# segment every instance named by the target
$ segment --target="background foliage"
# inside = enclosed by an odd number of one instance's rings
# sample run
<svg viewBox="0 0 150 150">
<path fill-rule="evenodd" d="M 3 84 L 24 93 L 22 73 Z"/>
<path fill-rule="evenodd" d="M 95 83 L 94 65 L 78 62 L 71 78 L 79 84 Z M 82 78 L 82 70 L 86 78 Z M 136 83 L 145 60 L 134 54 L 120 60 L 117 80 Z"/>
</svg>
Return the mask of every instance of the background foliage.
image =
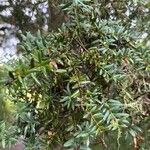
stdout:
<svg viewBox="0 0 150 150">
<path fill-rule="evenodd" d="M 132 26 L 132 22 L 137 18 L 133 14 L 134 20 L 130 15 L 124 16 L 126 11 L 124 10 L 129 4 L 132 9 L 131 5 L 139 7 L 144 6 L 149 7 L 148 2 L 128 1 L 122 3 L 125 7 L 121 7 L 119 2 L 113 3 L 102 2 L 96 1 L 77 0 L 60 5 L 67 17 L 66 23 L 58 30 L 43 34 L 39 31 L 34 35 L 29 32 L 22 36 L 22 42 L 21 46 L 23 54 L 22 58 L 5 66 L 9 76 L 6 83 L 4 83 L 7 89 L 5 93 L 11 102 L 16 105 L 14 124 L 20 128 L 14 131 L 19 135 L 23 135 L 28 149 L 53 149 L 58 146 L 68 149 L 84 150 L 93 149 L 97 147 L 103 149 L 148 149 L 149 141 L 149 132 L 150 79 L 150 50 L 145 44 L 148 40 L 148 36 L 143 43 L 138 38 L 144 33 L 149 31 L 138 27 L 138 21 L 136 26 Z M 146 21 L 147 12 L 142 16 Z M 148 19 L 144 25 L 148 25 Z M 3 148 L 6 145 L 2 144 Z"/>
</svg>

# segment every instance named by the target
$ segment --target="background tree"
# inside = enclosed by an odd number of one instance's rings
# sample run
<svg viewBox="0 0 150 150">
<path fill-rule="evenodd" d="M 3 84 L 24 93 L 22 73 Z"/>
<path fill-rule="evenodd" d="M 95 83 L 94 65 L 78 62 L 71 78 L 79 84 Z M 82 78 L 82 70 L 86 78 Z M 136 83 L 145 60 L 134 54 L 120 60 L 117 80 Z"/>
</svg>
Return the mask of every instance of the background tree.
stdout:
<svg viewBox="0 0 150 150">
<path fill-rule="evenodd" d="M 46 25 L 50 26 L 51 29 L 55 29 L 58 25 L 59 27 L 61 22 L 63 16 L 57 6 L 61 2 L 46 0 L 39 1 L 37 0 L 33 1 L 25 0 L 21 0 L 17 1 L 7 0 L 9 1 L 5 1 L 1 2 L 0 8 L 1 12 L 1 20 L 3 20 L 3 21 L 11 24 L 17 26 L 15 27 L 19 27 L 20 30 L 25 31 L 36 31 L 39 29 L 41 29 Z"/>
</svg>

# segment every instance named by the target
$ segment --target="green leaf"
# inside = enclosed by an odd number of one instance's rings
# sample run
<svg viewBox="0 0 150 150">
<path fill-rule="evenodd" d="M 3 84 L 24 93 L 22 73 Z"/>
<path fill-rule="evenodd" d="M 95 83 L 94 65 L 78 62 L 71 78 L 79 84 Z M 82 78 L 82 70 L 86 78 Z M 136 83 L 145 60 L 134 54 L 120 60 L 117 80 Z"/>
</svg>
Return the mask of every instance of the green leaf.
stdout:
<svg viewBox="0 0 150 150">
<path fill-rule="evenodd" d="M 75 91 L 71 96 L 71 98 L 75 98 L 79 96 L 80 94 L 79 90 Z"/>
<path fill-rule="evenodd" d="M 129 132 L 134 138 L 137 134 L 133 129 L 130 129 Z"/>
<path fill-rule="evenodd" d="M 64 147 L 69 147 L 73 145 L 74 143 L 74 139 L 73 138 L 64 143 Z"/>
<path fill-rule="evenodd" d="M 103 121 L 107 121 L 106 120 L 110 114 L 109 110 L 108 109 L 104 115 L 103 120 Z"/>
<path fill-rule="evenodd" d="M 41 86 L 41 84 L 37 78 L 36 77 L 34 73 L 31 73 L 31 76 L 37 84 Z"/>
<path fill-rule="evenodd" d="M 56 72 L 59 73 L 66 73 L 68 71 L 64 69 L 57 69 Z"/>
</svg>

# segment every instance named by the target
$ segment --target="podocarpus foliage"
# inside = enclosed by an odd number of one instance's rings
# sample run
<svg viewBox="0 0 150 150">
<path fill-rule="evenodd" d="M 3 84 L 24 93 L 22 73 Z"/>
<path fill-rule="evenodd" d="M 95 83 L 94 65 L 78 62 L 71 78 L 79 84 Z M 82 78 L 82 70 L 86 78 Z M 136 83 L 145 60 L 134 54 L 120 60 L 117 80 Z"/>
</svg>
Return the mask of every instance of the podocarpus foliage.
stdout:
<svg viewBox="0 0 150 150">
<path fill-rule="evenodd" d="M 128 146 L 136 148 L 142 143 L 146 142 L 142 134 L 143 123 L 148 124 L 149 110 L 149 93 L 150 85 L 149 81 L 150 55 L 150 50 L 148 49 L 135 39 L 135 32 L 123 25 L 121 21 L 104 20 L 99 17 L 100 13 L 99 6 L 91 2 L 83 1 L 75 1 L 65 5 L 61 5 L 67 14 L 68 20 L 57 32 L 52 32 L 47 35 L 43 35 L 39 32 L 35 35 L 27 34 L 22 36 L 23 41 L 22 46 L 24 50 L 23 57 L 12 65 L 12 67 L 8 67 L 10 79 L 8 85 L 11 99 L 17 105 L 22 106 L 18 109 L 17 122 L 22 134 L 25 136 L 28 149 L 33 148 L 37 149 L 41 147 L 48 148 L 52 148 L 59 144 L 67 149 L 89 149 L 95 144 L 107 149 L 116 149 L 116 147 L 123 149 L 125 146 L 121 145 L 127 141 Z"/>
</svg>

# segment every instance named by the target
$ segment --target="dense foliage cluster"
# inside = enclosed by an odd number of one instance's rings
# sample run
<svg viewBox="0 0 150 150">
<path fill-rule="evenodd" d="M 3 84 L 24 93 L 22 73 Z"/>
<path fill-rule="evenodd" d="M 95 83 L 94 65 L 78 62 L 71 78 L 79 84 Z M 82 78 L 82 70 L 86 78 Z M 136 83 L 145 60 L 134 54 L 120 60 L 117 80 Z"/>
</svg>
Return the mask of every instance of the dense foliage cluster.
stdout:
<svg viewBox="0 0 150 150">
<path fill-rule="evenodd" d="M 149 110 L 150 100 L 150 50 L 136 39 L 137 34 L 120 20 L 115 20 L 108 18 L 101 18 L 101 8 L 93 2 L 82 0 L 77 0 L 66 5 L 61 5 L 68 17 L 68 22 L 63 25 L 58 31 L 49 33 L 48 35 L 41 35 L 40 30 L 36 35 L 32 35 L 28 32 L 26 35 L 22 35 L 22 41 L 23 56 L 16 62 L 12 65 L 7 65 L 6 67 L 9 73 L 9 79 L 6 84 L 9 94 L 9 98 L 16 106 L 16 121 L 19 128 L 18 134 L 24 135 L 26 144 L 28 149 L 49 148 L 53 149 L 58 146 L 68 149 L 84 150 L 93 149 L 98 145 L 98 149 L 109 149 L 114 150 L 118 148 L 124 149 L 138 149 L 140 145 L 146 149 L 149 143 L 149 130 L 148 126 L 150 109 Z M 145 135 L 144 130 L 148 131 Z"/>
</svg>

